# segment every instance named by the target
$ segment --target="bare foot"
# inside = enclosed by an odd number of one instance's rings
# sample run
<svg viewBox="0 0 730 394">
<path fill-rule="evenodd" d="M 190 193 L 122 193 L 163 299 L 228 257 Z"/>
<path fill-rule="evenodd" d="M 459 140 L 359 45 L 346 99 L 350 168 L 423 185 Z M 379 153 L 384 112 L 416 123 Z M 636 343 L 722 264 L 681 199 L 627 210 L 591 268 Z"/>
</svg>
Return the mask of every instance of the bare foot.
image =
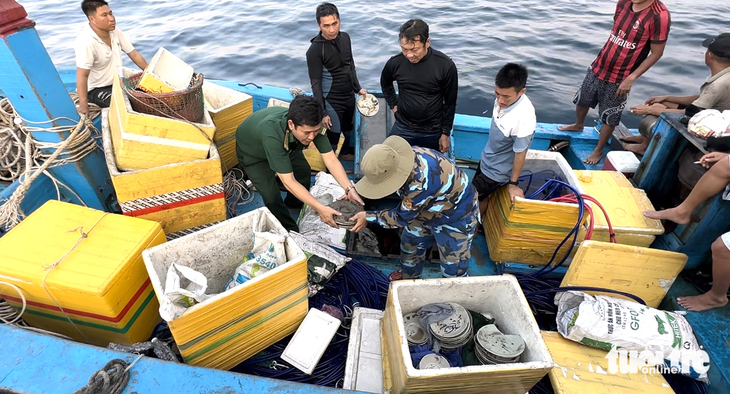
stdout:
<svg viewBox="0 0 730 394">
<path fill-rule="evenodd" d="M 559 125 L 558 130 L 563 131 L 571 131 L 582 132 L 584 128 L 585 127 L 581 124 L 572 124 L 570 125 L 566 125 L 560 126 Z"/>
<path fill-rule="evenodd" d="M 622 144 L 625 150 L 641 155 L 643 155 L 646 151 L 647 146 L 644 146 L 644 144 L 639 144 L 633 143 L 635 144 Z"/>
<path fill-rule="evenodd" d="M 691 216 L 691 212 L 687 212 L 679 207 L 677 207 L 658 211 L 644 211 L 644 216 L 649 218 L 663 220 L 669 220 L 678 224 L 689 224 Z"/>
<path fill-rule="evenodd" d="M 678 297 L 677 300 L 680 306 L 690 311 L 702 311 L 725 306 L 728 302 L 727 296 L 723 296 L 718 298 L 708 292 L 708 293 L 695 296 L 682 297 Z"/>
<path fill-rule="evenodd" d="M 600 152 L 596 152 L 594 151 L 591 155 L 584 160 L 584 163 L 589 164 L 595 164 L 599 162 L 602 158 L 604 153 Z"/>
<path fill-rule="evenodd" d="M 635 136 L 631 135 L 633 136 L 622 136 L 618 139 L 621 141 L 631 143 L 639 143 L 643 142 L 644 138 L 643 136 Z"/>
</svg>

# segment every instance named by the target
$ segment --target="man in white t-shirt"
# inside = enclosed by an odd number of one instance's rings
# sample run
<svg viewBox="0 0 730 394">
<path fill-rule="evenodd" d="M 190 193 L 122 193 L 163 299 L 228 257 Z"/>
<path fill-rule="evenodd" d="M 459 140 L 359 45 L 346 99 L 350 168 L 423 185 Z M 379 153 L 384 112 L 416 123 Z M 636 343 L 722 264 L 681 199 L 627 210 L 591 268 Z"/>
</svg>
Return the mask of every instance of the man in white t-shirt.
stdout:
<svg viewBox="0 0 730 394">
<path fill-rule="evenodd" d="M 504 184 L 509 184 L 509 192 L 512 199 L 517 196 L 524 197 L 524 193 L 518 186 L 518 180 L 525 162 L 526 154 L 534 135 L 536 127 L 536 118 L 534 106 L 525 94 L 528 72 L 525 66 L 512 63 L 508 63 L 500 69 L 495 80 L 495 98 L 492 121 L 488 141 L 482 153 L 479 167 L 472 182 L 478 193 L 482 217 L 484 217 L 487 204 L 487 196 Z"/>
<path fill-rule="evenodd" d="M 78 35 L 75 41 L 74 46 L 77 71 L 77 92 L 79 96 L 79 113 L 88 114 L 88 103 L 92 102 L 102 107 L 109 107 L 111 99 L 111 92 L 114 74 L 118 68 L 122 65 L 121 52 L 124 51 L 134 63 L 142 69 L 146 68 L 147 63 L 143 56 L 136 51 L 120 29 L 116 28 L 115 18 L 106 1 L 102 0 L 83 0 L 81 7 L 89 22 Z"/>
</svg>

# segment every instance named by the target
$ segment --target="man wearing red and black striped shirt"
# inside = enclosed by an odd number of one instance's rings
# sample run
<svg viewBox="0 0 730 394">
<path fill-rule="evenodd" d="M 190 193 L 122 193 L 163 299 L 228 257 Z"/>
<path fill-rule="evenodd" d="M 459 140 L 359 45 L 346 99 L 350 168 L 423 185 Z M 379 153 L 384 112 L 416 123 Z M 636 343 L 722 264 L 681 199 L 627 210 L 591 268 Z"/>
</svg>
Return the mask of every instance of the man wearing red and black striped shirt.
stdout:
<svg viewBox="0 0 730 394">
<path fill-rule="evenodd" d="M 584 160 L 586 164 L 596 164 L 603 158 L 603 150 L 615 127 L 620 123 L 621 115 L 627 101 L 633 82 L 643 74 L 659 60 L 663 54 L 670 28 L 670 15 L 665 5 L 659 0 L 619 0 L 615 12 L 613 29 L 607 41 L 587 72 L 586 76 L 573 101 L 576 106 L 576 124 L 559 127 L 562 131 L 583 131 L 585 119 L 590 108 L 598 107 L 602 124 L 598 145 L 589 157 Z"/>
</svg>

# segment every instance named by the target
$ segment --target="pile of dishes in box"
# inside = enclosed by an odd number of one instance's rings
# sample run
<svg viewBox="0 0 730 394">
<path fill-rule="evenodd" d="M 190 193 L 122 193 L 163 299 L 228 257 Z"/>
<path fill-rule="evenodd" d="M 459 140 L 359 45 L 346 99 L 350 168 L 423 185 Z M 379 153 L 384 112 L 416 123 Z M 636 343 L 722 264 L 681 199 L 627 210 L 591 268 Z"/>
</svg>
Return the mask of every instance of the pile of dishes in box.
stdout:
<svg viewBox="0 0 730 394">
<path fill-rule="evenodd" d="M 468 310 L 456 302 L 428 304 L 415 312 L 404 315 L 404 328 L 414 366 L 419 369 L 437 369 L 475 365 L 517 363 L 525 349 L 525 341 L 518 335 L 510 335 L 500 331 L 494 319 L 489 313 L 481 314 Z"/>
</svg>

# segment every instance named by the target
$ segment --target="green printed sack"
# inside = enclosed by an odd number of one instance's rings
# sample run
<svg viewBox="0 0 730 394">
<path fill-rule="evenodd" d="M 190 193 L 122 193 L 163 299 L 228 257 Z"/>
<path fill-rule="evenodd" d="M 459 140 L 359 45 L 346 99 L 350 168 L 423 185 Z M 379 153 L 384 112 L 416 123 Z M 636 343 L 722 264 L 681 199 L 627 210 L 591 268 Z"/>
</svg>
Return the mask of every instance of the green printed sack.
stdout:
<svg viewBox="0 0 730 394">
<path fill-rule="evenodd" d="M 646 351 L 664 355 L 666 364 L 670 362 L 667 358 L 686 352 L 690 354 L 700 353 L 701 349 L 687 320 L 680 313 L 658 310 L 632 301 L 600 295 L 595 296 L 575 291 L 569 291 L 556 294 L 555 302 L 558 306 L 557 327 L 562 336 L 573 341 L 608 351 L 613 349 L 640 352 Z M 700 380 L 706 379 L 706 373 L 695 374 L 693 369 L 687 369 L 687 375 Z"/>
</svg>

